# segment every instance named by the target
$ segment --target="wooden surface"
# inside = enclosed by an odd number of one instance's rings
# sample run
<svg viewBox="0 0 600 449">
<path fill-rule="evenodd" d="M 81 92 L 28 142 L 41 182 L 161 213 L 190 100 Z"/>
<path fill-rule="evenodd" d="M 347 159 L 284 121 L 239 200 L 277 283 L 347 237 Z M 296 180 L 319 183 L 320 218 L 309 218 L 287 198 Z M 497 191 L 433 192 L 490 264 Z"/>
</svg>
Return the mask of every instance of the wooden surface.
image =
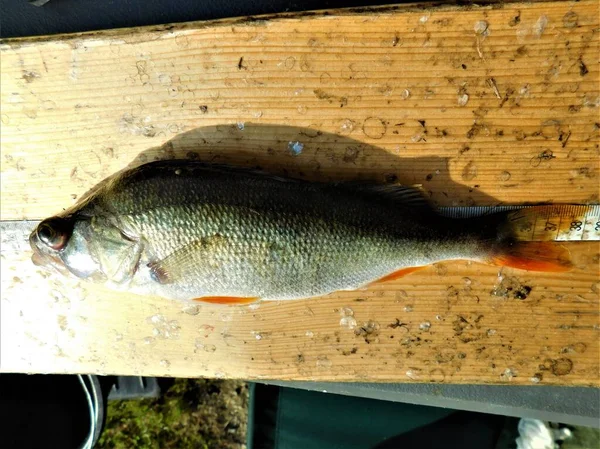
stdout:
<svg viewBox="0 0 600 449">
<path fill-rule="evenodd" d="M 462 262 L 444 263 L 369 291 L 346 292 L 308 301 L 262 303 L 257 306 L 186 308 L 175 302 L 113 293 L 99 287 L 44 274 L 31 264 L 26 237 L 33 224 L 9 222 L 44 218 L 66 207 L 104 177 L 128 165 L 159 158 L 185 157 L 250 165 L 312 179 L 370 179 L 420 184 L 437 205 L 521 204 L 528 202 L 598 203 L 599 199 L 599 10 L 597 1 L 520 4 L 465 9 L 405 7 L 259 20 L 239 20 L 3 42 L 1 46 L 1 211 L 2 225 L 0 370 L 24 372 L 71 372 L 312 380 L 599 385 L 599 243 L 570 244 L 577 269 L 567 274 L 538 274 Z"/>
</svg>

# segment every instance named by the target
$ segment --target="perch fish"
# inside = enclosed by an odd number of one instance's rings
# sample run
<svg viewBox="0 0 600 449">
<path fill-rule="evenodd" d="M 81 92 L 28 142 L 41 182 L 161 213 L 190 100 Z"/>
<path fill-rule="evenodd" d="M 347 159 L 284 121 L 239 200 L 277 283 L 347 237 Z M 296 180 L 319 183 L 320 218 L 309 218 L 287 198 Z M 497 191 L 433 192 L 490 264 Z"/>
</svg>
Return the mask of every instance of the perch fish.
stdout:
<svg viewBox="0 0 600 449">
<path fill-rule="evenodd" d="M 568 271 L 571 266 L 567 249 L 549 242 L 520 242 L 514 232 L 520 221 L 499 212 L 478 218 L 456 219 L 441 216 L 415 188 L 392 185 L 371 185 L 357 182 L 321 183 L 283 178 L 256 171 L 191 161 L 159 161 L 119 172 L 98 185 L 73 207 L 40 223 L 30 236 L 34 263 L 83 279 L 104 283 L 115 289 L 179 300 L 232 304 L 242 304 L 262 300 L 288 300 L 314 297 L 342 290 L 354 290 L 376 283 L 398 278 L 437 262 L 454 259 L 465 259 L 535 271 Z M 529 208 L 523 214 L 536 214 L 536 208 Z"/>
</svg>

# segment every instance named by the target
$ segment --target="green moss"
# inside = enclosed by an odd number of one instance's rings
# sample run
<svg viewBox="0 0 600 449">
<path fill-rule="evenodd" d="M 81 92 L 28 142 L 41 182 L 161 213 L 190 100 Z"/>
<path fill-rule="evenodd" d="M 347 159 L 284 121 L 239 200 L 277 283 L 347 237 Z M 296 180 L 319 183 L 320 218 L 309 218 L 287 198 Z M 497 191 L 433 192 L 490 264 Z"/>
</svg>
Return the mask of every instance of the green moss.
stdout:
<svg viewBox="0 0 600 449">
<path fill-rule="evenodd" d="M 561 449 L 591 449 L 600 447 L 600 429 L 596 428 L 581 427 L 577 427 L 572 430 L 573 434 L 572 438 L 568 439 L 561 445 Z"/>
<path fill-rule="evenodd" d="M 245 445 L 248 392 L 246 384 L 241 382 L 197 379 L 177 379 L 173 385 L 162 397 L 155 400 L 150 399 L 109 402 L 105 429 L 96 448 L 102 449 L 153 449 L 190 448 L 207 449 L 216 447 L 226 449 L 240 449 Z"/>
</svg>

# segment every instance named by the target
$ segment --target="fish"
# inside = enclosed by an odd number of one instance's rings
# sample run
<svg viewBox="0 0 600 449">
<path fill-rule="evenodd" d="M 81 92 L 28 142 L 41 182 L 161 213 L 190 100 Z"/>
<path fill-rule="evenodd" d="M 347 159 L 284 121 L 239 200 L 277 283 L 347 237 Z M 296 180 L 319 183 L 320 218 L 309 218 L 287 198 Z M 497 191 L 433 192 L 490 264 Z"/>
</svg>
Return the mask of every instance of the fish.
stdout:
<svg viewBox="0 0 600 449">
<path fill-rule="evenodd" d="M 468 260 L 531 271 L 564 272 L 572 268 L 568 249 L 555 243 L 519 241 L 516 232 L 522 220 L 536 214 L 536 206 L 520 211 L 518 218 L 503 211 L 464 220 L 441 215 L 418 188 L 409 186 L 360 182 L 314 182 L 274 175 L 257 170 L 193 161 L 170 160 L 152 162 L 118 172 L 97 185 L 75 205 L 41 222 L 29 235 L 33 263 L 68 276 L 103 284 L 113 289 L 175 300 L 224 304 L 247 304 L 258 301 L 307 299 L 347 290 L 356 290 L 400 278 L 439 262 L 450 260 Z"/>
</svg>

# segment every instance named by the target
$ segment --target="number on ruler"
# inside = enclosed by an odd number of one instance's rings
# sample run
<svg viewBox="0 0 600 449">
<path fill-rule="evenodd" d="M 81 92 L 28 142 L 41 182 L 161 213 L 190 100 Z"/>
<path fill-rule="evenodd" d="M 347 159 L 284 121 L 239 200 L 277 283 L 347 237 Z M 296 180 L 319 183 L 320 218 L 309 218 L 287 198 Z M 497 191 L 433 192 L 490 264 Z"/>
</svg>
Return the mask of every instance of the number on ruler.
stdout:
<svg viewBox="0 0 600 449">
<path fill-rule="evenodd" d="M 597 221 L 595 225 L 595 226 L 594 230 L 596 231 L 600 231 L 600 221 Z"/>
<path fill-rule="evenodd" d="M 549 221 L 548 221 L 545 226 L 544 230 L 547 231 L 555 231 L 557 230 L 557 226 L 556 224 Z"/>
<path fill-rule="evenodd" d="M 572 222 L 571 223 L 570 230 L 573 231 L 581 231 L 583 223 L 580 221 L 574 221 Z"/>
</svg>

